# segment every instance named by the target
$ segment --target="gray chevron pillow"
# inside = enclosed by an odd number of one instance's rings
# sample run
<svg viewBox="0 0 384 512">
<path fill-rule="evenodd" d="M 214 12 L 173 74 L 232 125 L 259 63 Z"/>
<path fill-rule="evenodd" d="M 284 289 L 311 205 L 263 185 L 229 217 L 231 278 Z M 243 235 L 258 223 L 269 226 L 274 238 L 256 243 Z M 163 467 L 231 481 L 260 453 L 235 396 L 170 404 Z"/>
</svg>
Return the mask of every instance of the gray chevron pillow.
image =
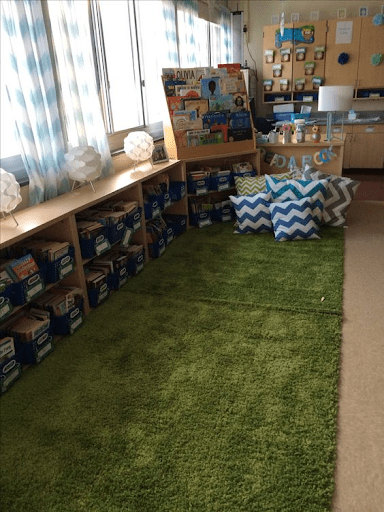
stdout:
<svg viewBox="0 0 384 512">
<path fill-rule="evenodd" d="M 361 182 L 349 178 L 323 173 L 316 169 L 306 165 L 303 175 L 303 179 L 308 179 L 317 180 L 329 178 L 329 183 L 326 200 L 324 205 L 323 218 L 323 224 L 340 227 L 345 225 L 347 212 Z"/>
</svg>

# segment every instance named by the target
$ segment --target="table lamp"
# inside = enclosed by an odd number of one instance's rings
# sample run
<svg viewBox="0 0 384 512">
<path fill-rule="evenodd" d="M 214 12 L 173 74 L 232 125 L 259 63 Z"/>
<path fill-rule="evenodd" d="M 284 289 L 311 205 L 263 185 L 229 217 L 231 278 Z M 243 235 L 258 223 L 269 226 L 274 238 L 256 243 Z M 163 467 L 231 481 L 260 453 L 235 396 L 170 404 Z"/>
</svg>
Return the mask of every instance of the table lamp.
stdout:
<svg viewBox="0 0 384 512">
<path fill-rule="evenodd" d="M 343 140 L 343 132 L 344 112 L 351 109 L 354 91 L 354 86 L 346 86 L 338 85 L 336 86 L 320 86 L 319 90 L 318 111 L 327 111 L 327 116 L 326 141 L 337 140 Z M 343 112 L 342 119 L 341 137 L 334 137 L 332 133 L 332 114 L 337 111 Z"/>
<path fill-rule="evenodd" d="M 76 187 L 76 183 L 81 183 L 79 184 L 89 182 L 94 192 L 96 192 L 92 182 L 93 181 L 100 177 L 102 170 L 101 155 L 97 152 L 93 146 L 78 146 L 73 148 L 65 155 L 66 167 L 70 179 L 73 180 L 72 189 L 73 191 Z"/>
</svg>

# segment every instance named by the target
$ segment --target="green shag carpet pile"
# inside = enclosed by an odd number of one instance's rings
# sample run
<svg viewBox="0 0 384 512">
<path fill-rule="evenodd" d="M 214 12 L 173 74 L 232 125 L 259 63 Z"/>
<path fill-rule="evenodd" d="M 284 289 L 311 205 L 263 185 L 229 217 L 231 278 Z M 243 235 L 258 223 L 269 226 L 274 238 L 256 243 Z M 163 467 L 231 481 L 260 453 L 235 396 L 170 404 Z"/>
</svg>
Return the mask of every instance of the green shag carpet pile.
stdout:
<svg viewBox="0 0 384 512">
<path fill-rule="evenodd" d="M 276 243 L 272 234 L 249 236 L 233 235 L 233 225 L 216 225 L 200 230 L 192 229 L 173 242 L 160 259 L 149 262 L 145 269 L 88 316 L 83 327 L 72 336 L 57 341 L 54 351 L 40 365 L 28 369 L 17 383 L 1 397 L 1 509 L 5 511 L 48 512 L 325 512 L 330 510 L 334 484 L 343 272 L 343 230 L 336 228 L 322 229 L 322 240 Z"/>
</svg>

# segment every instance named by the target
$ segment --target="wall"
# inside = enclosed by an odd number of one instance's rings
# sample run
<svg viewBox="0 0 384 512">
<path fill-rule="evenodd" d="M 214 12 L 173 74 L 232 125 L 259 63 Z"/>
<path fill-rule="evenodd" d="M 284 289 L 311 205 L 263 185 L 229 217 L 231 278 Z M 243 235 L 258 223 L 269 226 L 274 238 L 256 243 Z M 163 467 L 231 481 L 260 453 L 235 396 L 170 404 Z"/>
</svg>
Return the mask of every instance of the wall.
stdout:
<svg viewBox="0 0 384 512">
<path fill-rule="evenodd" d="M 291 21 L 291 13 L 300 13 L 300 21 L 306 22 L 310 21 L 310 11 L 319 11 L 319 19 L 337 18 L 337 11 L 341 8 L 347 8 L 347 18 L 357 17 L 361 6 L 367 6 L 369 10 L 369 17 L 381 12 L 381 5 L 384 5 L 384 0 L 372 1 L 359 0 L 355 1 L 334 1 L 328 0 L 324 1 L 303 1 L 273 0 L 269 1 L 255 0 L 228 0 L 228 6 L 231 11 L 242 10 L 244 14 L 244 22 L 248 30 L 244 37 L 244 55 L 250 67 L 257 70 L 257 115 L 262 116 L 272 112 L 272 105 L 262 105 L 263 40 L 262 35 L 264 25 L 270 25 L 272 15 L 279 14 L 284 10 L 286 23 Z M 367 110 L 384 110 L 384 101 L 354 101 L 354 109 L 358 111 Z M 316 110 L 316 104 L 313 104 L 313 110 Z"/>
</svg>

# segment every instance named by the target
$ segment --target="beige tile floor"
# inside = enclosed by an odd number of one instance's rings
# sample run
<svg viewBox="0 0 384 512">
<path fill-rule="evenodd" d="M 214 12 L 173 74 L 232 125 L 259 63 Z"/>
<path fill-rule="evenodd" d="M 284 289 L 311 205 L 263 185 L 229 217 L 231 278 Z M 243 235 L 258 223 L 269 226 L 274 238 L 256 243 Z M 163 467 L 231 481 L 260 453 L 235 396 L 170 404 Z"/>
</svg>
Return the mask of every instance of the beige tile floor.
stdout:
<svg viewBox="0 0 384 512">
<path fill-rule="evenodd" d="M 335 476 L 335 491 L 332 512 L 384 512 L 384 506 L 384 201 L 353 200 L 348 213 L 348 227 L 345 231 L 345 268 L 341 362 L 339 390 L 340 397 L 339 404 L 337 454 L 337 460 Z"/>
</svg>

